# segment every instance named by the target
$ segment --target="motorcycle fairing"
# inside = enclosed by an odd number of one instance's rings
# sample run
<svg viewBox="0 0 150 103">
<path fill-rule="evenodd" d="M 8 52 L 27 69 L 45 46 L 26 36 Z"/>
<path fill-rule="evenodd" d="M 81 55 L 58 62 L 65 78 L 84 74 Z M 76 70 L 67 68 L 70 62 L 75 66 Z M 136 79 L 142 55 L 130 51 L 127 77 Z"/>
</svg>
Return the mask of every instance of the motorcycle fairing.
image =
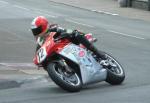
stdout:
<svg viewBox="0 0 150 103">
<path fill-rule="evenodd" d="M 74 44 L 69 44 L 63 48 L 59 53 L 61 55 L 69 59 L 78 64 L 79 64 L 82 80 L 82 81 L 84 85 L 88 84 L 95 83 L 106 80 L 107 72 L 107 70 L 101 67 L 101 66 L 93 57 L 90 52 L 86 51 L 85 49 L 81 48 L 78 46 Z"/>
</svg>

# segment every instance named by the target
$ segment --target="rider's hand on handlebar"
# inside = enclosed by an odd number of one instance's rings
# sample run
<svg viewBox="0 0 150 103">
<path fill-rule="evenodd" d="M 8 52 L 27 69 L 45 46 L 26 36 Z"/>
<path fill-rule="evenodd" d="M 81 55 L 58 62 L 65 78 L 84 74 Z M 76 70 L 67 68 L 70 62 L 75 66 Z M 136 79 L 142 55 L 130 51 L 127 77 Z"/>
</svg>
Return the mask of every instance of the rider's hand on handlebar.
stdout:
<svg viewBox="0 0 150 103">
<path fill-rule="evenodd" d="M 80 33 L 78 30 L 74 30 L 74 31 L 70 33 L 64 32 L 61 33 L 59 37 L 54 40 L 56 41 L 66 38 L 68 39 L 76 37 L 76 36 L 81 34 Z"/>
</svg>

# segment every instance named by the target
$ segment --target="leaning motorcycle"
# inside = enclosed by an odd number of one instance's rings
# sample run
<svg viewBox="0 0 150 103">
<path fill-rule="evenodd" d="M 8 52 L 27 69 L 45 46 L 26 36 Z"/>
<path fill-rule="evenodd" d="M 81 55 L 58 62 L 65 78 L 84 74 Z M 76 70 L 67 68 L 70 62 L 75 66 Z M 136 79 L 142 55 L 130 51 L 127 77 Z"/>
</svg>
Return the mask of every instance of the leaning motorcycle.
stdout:
<svg viewBox="0 0 150 103">
<path fill-rule="evenodd" d="M 48 73 L 51 79 L 59 86 L 63 89 L 70 92 L 75 92 L 80 91 L 83 86 L 104 81 L 105 81 L 113 85 L 117 85 L 122 83 L 123 82 L 125 78 L 125 74 L 124 70 L 117 60 L 113 57 L 110 55 L 106 53 L 107 59 L 108 60 L 100 60 L 102 59 L 96 57 L 93 53 L 82 46 L 80 45 L 76 45 L 72 43 L 62 35 L 62 36 L 56 38 L 57 33 L 55 32 L 51 32 L 51 33 L 46 39 L 44 43 L 37 51 L 35 55 L 33 60 L 35 65 L 42 66 Z M 92 39 L 88 36 L 87 34 L 87 39 Z"/>
</svg>

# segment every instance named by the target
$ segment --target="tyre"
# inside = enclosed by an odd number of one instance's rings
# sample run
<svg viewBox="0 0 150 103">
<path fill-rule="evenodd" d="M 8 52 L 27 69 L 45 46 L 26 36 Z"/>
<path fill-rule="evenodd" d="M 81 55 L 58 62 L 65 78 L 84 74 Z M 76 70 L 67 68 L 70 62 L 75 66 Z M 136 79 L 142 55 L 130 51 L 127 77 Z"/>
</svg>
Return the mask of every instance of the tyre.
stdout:
<svg viewBox="0 0 150 103">
<path fill-rule="evenodd" d="M 63 66 L 58 62 L 52 62 L 48 65 L 47 70 L 49 75 L 54 82 L 63 89 L 69 92 L 76 92 L 80 91 L 80 90 L 82 87 L 82 82 L 79 75 L 75 72 L 74 71 L 71 73 L 67 73 Z"/>
<path fill-rule="evenodd" d="M 125 77 L 125 72 L 123 68 L 120 64 L 115 58 L 110 55 L 106 53 L 108 59 L 108 63 L 112 66 L 108 66 L 110 67 L 106 68 L 107 70 L 107 75 L 106 82 L 107 82 L 113 85 L 118 85 L 122 83 L 124 81 Z"/>
</svg>

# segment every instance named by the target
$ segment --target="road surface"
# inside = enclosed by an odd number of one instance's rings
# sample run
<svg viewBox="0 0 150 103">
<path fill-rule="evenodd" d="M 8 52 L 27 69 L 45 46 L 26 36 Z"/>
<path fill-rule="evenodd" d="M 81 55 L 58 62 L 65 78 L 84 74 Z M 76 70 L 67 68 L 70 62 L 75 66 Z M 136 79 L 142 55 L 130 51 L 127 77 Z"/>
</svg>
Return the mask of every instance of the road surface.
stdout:
<svg viewBox="0 0 150 103">
<path fill-rule="evenodd" d="M 102 13 L 98 13 L 82 9 L 55 3 L 51 2 L 48 0 L 0 0 L 0 49 L 0 63 L 32 63 L 32 58 L 34 53 L 35 45 L 34 39 L 31 33 L 30 28 L 30 24 L 33 18 L 40 15 L 46 16 L 51 23 L 57 23 L 61 26 L 65 28 L 76 29 L 80 29 L 81 31 L 93 33 L 96 38 L 98 38 L 98 41 L 95 45 L 101 50 L 103 50 L 111 54 L 121 63 L 124 68 L 126 73 L 126 77 L 125 82 L 121 85 L 117 86 L 113 86 L 103 82 L 83 88 L 82 92 L 74 93 L 68 93 L 64 91 L 59 88 L 52 82 L 46 78 L 40 79 L 32 82 L 28 82 L 18 86 L 16 88 L 4 89 L 0 89 L 0 103 L 64 103 L 111 103 L 150 103 L 150 94 L 149 96 L 150 88 L 150 69 L 149 71 L 150 63 L 150 34 L 150 22 L 146 22 L 141 20 L 131 19 L 114 15 Z M 23 79 L 23 76 L 19 77 Z"/>
</svg>

